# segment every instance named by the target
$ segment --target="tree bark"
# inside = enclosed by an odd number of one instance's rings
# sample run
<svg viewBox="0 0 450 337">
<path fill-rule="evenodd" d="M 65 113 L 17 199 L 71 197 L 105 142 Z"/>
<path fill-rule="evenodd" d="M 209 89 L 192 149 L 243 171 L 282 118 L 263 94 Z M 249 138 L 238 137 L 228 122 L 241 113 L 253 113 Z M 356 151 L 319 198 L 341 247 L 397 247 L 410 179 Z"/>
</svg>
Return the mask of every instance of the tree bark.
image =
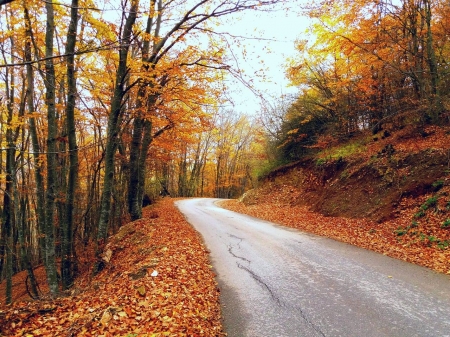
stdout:
<svg viewBox="0 0 450 337">
<path fill-rule="evenodd" d="M 423 0 L 425 9 L 425 18 L 427 30 L 426 44 L 427 50 L 427 61 L 429 68 L 430 73 L 431 95 L 431 104 L 430 111 L 431 117 L 434 123 L 437 123 L 440 116 L 444 110 L 439 88 L 439 78 L 438 65 L 433 44 L 433 36 L 431 26 L 432 13 L 431 8 L 431 0 Z"/>
<path fill-rule="evenodd" d="M 56 115 L 55 92 L 55 71 L 53 61 L 53 42 L 55 25 L 54 24 L 54 14 L 53 1 L 51 0 L 46 2 L 47 19 L 46 24 L 45 49 L 46 60 L 45 65 L 46 74 L 45 78 L 47 114 L 47 152 L 46 156 L 47 160 L 47 188 L 45 196 L 45 266 L 47 281 L 51 295 L 55 296 L 59 293 L 58 282 L 58 278 L 56 264 L 55 236 L 54 221 L 57 173 L 56 166 L 56 150 L 57 126 Z"/>
<path fill-rule="evenodd" d="M 26 30 L 25 53 L 25 61 L 27 62 L 26 71 L 27 86 L 26 89 L 26 97 L 29 116 L 28 121 L 33 153 L 34 165 L 34 171 L 33 169 L 36 185 L 36 201 L 37 207 L 36 211 L 39 234 L 39 245 L 41 253 L 45 261 L 45 244 L 44 240 L 45 226 L 45 189 L 44 185 L 42 160 L 39 158 L 42 151 L 40 147 L 37 128 L 35 118 L 32 113 L 35 113 L 34 98 L 34 75 L 33 68 L 31 63 L 32 57 L 31 49 L 32 39 L 31 21 L 29 15 L 25 2 L 23 2 Z"/>
<path fill-rule="evenodd" d="M 6 181 L 3 202 L 3 214 L 2 218 L 3 222 L 2 230 L 5 230 L 6 242 L 6 303 L 8 304 L 12 303 L 12 286 L 13 264 L 14 249 L 13 240 L 13 216 L 14 212 L 13 187 L 13 183 L 15 168 L 15 146 L 13 138 L 13 131 L 11 123 L 13 116 L 13 105 L 15 100 L 14 93 L 15 82 L 14 81 L 14 73 L 8 74 L 9 72 L 7 69 L 6 78 L 6 89 L 8 101 L 7 104 L 7 123 L 6 140 L 7 144 L 6 157 Z M 11 82 L 7 79 L 11 74 Z"/>
<path fill-rule="evenodd" d="M 117 139 L 121 118 L 121 111 L 126 90 L 125 86 L 127 81 L 128 71 L 128 65 L 127 61 L 132 37 L 132 29 L 136 19 L 139 1 L 132 0 L 130 11 L 125 23 L 122 35 L 122 44 L 119 51 L 119 62 L 116 74 L 116 81 L 111 104 L 111 110 L 108 117 L 107 138 L 105 153 L 105 169 L 102 192 L 100 210 L 100 217 L 98 225 L 97 242 L 97 258 L 103 250 L 103 245 L 107 237 L 109 220 L 111 207 L 111 200 L 113 188 L 114 176 L 114 158 L 117 148 Z M 99 266 L 98 263 L 94 269 L 94 272 L 98 272 Z"/>
<path fill-rule="evenodd" d="M 78 16 L 78 0 L 72 0 L 71 11 L 71 18 L 67 35 L 66 53 L 67 57 L 67 85 L 68 91 L 66 111 L 66 122 L 69 150 L 69 171 L 66 198 L 66 202 L 65 219 L 63 219 L 61 228 L 62 232 L 62 256 L 61 273 L 63 289 L 67 289 L 72 285 L 74 276 L 73 271 L 73 219 L 75 199 L 76 186 L 78 178 L 78 153 L 76 137 L 75 116 L 75 109 L 77 89 L 76 88 L 75 65 L 75 59 L 74 55 L 77 36 Z"/>
<path fill-rule="evenodd" d="M 16 213 L 20 213 L 20 220 L 21 221 L 17 220 L 18 233 L 18 239 L 20 247 L 20 252 L 21 262 L 24 269 L 26 269 L 30 283 L 30 289 L 31 295 L 35 300 L 39 297 L 37 281 L 33 271 L 33 267 L 31 262 L 30 249 L 26 244 L 25 234 L 27 226 L 29 223 L 28 219 L 29 217 L 28 211 L 27 213 L 29 202 L 28 197 L 24 197 L 20 198 L 16 187 L 15 190 L 15 200 L 20 200 L 20 210 Z M 26 189 L 25 176 L 26 176 L 25 169 L 25 162 L 23 152 L 21 158 L 21 163 L 20 167 L 22 178 L 22 190 L 25 191 Z M 22 130 L 22 144 L 25 144 L 24 134 L 24 130 Z"/>
<path fill-rule="evenodd" d="M 156 99 L 152 94 L 146 101 L 147 85 L 140 85 L 138 90 L 136 106 L 137 114 L 134 119 L 133 124 L 133 130 L 129 163 L 130 173 L 128 185 L 128 210 L 132 220 L 140 219 L 142 216 L 142 200 L 144 192 L 145 166 L 145 162 L 148 150 L 152 140 L 151 133 L 152 124 L 148 115 L 148 108 L 151 100 Z M 154 35 L 155 39 L 159 37 L 159 33 L 162 13 L 162 2 L 158 1 L 158 11 L 155 11 L 156 4 L 156 0 L 152 0 L 145 33 L 149 36 L 153 25 L 153 18 L 156 12 L 158 13 Z M 141 52 L 143 62 L 147 62 L 150 51 L 150 38 L 145 38 Z M 150 69 L 150 64 L 143 65 L 144 71 Z M 143 135 L 145 129 L 146 136 Z"/>
</svg>

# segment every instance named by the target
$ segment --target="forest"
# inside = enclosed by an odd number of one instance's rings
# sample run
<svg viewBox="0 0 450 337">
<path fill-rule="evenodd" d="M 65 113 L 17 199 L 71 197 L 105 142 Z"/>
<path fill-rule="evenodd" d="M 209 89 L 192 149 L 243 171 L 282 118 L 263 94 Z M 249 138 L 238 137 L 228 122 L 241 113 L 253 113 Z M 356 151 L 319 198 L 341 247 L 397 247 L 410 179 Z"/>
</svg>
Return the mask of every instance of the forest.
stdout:
<svg viewBox="0 0 450 337">
<path fill-rule="evenodd" d="M 369 133 L 381 138 L 393 131 L 412 124 L 421 133 L 427 125 L 447 126 L 449 119 L 450 5 L 442 0 L 359 1 L 333 0 L 304 5 L 302 10 L 311 20 L 311 27 L 294 43 L 298 54 L 286 62 L 286 76 L 299 92 L 293 96 L 262 100 L 258 116 L 240 115 L 227 106 L 227 77 L 240 77 L 228 49 L 234 38 L 214 32 L 222 17 L 246 11 L 268 11 L 293 4 L 286 1 L 208 1 L 123 0 L 114 2 L 89 0 L 56 1 L 0 1 L 0 141 L 1 230 L 0 243 L 0 280 L 6 283 L 6 301 L 12 302 L 12 275 L 24 270 L 28 273 L 30 296 L 40 297 L 33 271 L 36 266 L 44 265 L 50 294 L 54 296 L 71 287 L 79 271 L 82 254 L 89 247 L 95 250 L 96 258 L 91 267 L 94 273 L 102 269 L 102 255 L 107 237 L 128 222 L 142 218 L 143 207 L 162 196 L 235 198 L 257 185 L 259 178 L 277 166 L 297 160 L 362 133 Z"/>
</svg>

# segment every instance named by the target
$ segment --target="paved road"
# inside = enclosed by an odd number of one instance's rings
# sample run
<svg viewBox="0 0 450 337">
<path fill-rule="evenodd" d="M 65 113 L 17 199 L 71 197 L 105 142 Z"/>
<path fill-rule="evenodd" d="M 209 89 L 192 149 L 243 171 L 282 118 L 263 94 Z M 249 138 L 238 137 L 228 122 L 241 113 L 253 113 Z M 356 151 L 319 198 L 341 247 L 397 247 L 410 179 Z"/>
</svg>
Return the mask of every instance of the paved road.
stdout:
<svg viewBox="0 0 450 337">
<path fill-rule="evenodd" d="M 177 202 L 178 207 L 185 215 L 190 223 L 203 235 L 206 245 L 211 252 L 212 263 L 218 276 L 225 327 L 229 337 L 297 337 L 319 336 L 370 337 L 412 337 L 416 336 L 437 337 L 450 336 L 450 278 L 420 267 L 328 239 L 308 234 L 219 208 L 213 204 L 218 199 L 190 199 Z"/>
</svg>

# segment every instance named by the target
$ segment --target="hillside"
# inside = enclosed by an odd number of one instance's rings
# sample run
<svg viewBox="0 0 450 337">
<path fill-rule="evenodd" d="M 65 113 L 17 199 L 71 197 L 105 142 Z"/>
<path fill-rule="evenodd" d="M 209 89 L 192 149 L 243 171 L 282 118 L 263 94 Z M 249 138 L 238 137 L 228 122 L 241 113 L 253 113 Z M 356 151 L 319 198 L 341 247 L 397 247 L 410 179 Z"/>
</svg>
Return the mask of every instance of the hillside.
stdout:
<svg viewBox="0 0 450 337">
<path fill-rule="evenodd" d="M 208 258 L 208 252 L 202 243 L 201 237 L 187 222 L 173 204 L 173 199 L 165 198 L 154 205 L 144 209 L 144 218 L 121 226 L 117 234 L 109 238 L 105 256 L 105 268 L 96 276 L 92 277 L 92 256 L 86 251 L 85 265 L 80 266 L 82 272 L 77 279 L 75 285 L 64 296 L 51 300 L 45 293 L 39 301 L 30 301 L 26 288 L 25 271 L 13 276 L 14 304 L 4 305 L 5 282 L 0 283 L 0 336 L 165 336 L 224 336 L 220 319 L 219 292 Z M 36 270 L 42 292 L 46 293 L 44 272 L 42 266 Z"/>
<path fill-rule="evenodd" d="M 273 170 L 263 180 L 259 188 L 247 192 L 240 200 L 223 203 L 225 207 L 286 225 L 333 238 L 431 268 L 439 272 L 450 273 L 450 169 L 450 128 L 429 127 L 421 131 L 408 127 L 391 134 L 387 133 L 376 135 L 364 134 L 343 143 L 328 146 L 315 156 Z"/>
</svg>

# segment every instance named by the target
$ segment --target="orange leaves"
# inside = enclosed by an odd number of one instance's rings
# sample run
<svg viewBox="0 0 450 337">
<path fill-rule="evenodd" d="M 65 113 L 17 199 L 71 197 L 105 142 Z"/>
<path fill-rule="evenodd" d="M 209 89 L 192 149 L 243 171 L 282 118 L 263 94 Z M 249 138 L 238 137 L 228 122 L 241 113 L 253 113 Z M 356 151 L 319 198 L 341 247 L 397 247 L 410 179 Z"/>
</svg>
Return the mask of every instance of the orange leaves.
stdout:
<svg viewBox="0 0 450 337">
<path fill-rule="evenodd" d="M 407 261 L 425 266 L 444 273 L 450 273 L 450 186 L 448 173 L 446 169 L 447 158 L 446 154 L 450 145 L 450 136 L 446 127 L 428 127 L 422 130 L 422 135 L 414 127 L 408 127 L 381 138 L 373 137 L 372 141 L 366 141 L 363 151 L 355 151 L 348 153 L 343 162 L 345 169 L 339 168 L 339 161 L 319 164 L 320 158 L 326 158 L 325 155 L 316 157 L 310 162 L 306 161 L 282 167 L 272 172 L 262 186 L 246 193 L 243 198 L 244 202 L 229 201 L 224 203 L 226 208 L 259 217 L 288 226 L 329 237 Z M 331 155 L 338 149 L 348 145 L 336 144 L 333 139 L 324 139 L 323 154 Z M 352 218 L 326 216 L 313 212 L 304 205 L 309 205 L 325 213 L 337 215 L 344 214 Z M 383 149 L 389 148 L 389 144 L 395 144 L 393 153 L 388 154 Z M 363 217 L 370 216 L 380 220 L 375 222 Z M 403 197 L 407 195 L 416 197 Z"/>
<path fill-rule="evenodd" d="M 259 200 L 266 200 L 265 203 L 257 203 L 246 206 L 242 203 L 234 200 L 221 202 L 223 207 L 234 211 L 251 215 L 284 225 L 331 238 L 382 253 L 386 255 L 431 268 L 439 272 L 445 273 L 450 272 L 450 249 L 440 249 L 434 245 L 430 245 L 424 241 L 420 242 L 419 236 L 414 240 L 400 239 L 394 231 L 400 227 L 410 225 L 414 209 L 407 210 L 399 218 L 378 224 L 364 219 L 353 219 L 337 217 L 326 217 L 318 213 L 310 212 L 306 206 L 291 206 L 286 201 L 278 202 L 276 198 L 277 194 L 276 190 L 271 190 L 272 193 L 265 193 Z"/>
<path fill-rule="evenodd" d="M 221 330 L 218 288 L 209 265 L 207 252 L 198 234 L 175 208 L 171 199 L 164 199 L 155 207 L 144 209 L 144 218 L 122 227 L 121 231 L 109 241 L 109 246 L 113 251 L 111 259 L 104 270 L 92 280 L 88 287 L 75 289 L 78 295 L 59 299 L 53 302 L 17 302 L 13 306 L 0 308 L 0 333 L 11 336 L 32 334 L 36 336 L 123 336 L 135 334 L 141 334 L 145 336 L 222 336 Z M 150 219 L 156 207 L 159 217 Z"/>
</svg>

